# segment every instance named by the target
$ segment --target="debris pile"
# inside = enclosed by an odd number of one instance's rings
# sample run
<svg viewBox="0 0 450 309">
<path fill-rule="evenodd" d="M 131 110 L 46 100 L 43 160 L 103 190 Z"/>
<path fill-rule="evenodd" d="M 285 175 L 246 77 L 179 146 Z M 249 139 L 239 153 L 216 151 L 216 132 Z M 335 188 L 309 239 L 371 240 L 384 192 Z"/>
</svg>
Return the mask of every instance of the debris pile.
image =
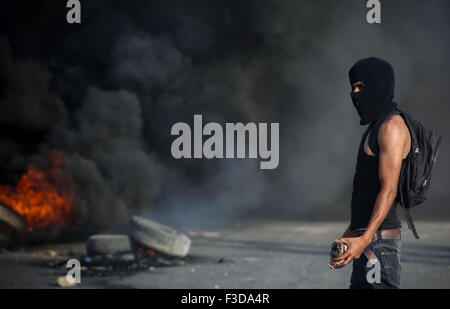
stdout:
<svg viewBox="0 0 450 309">
<path fill-rule="evenodd" d="M 68 257 L 78 259 L 81 263 L 81 271 L 84 276 L 109 276 L 113 275 L 124 276 L 141 270 L 153 270 L 157 267 L 183 265 L 190 248 L 191 241 L 188 236 L 167 226 L 139 216 L 133 216 L 129 222 L 127 234 L 96 234 L 89 236 L 86 242 L 86 250 L 84 256 L 80 251 L 78 254 L 70 253 Z M 0 204 L 0 248 L 8 248 L 12 250 L 17 250 L 16 246 L 29 243 L 32 237 L 39 238 L 39 231 L 31 231 L 24 217 L 9 207 Z M 66 269 L 67 260 L 56 257 L 57 251 L 49 250 L 50 262 L 45 263 L 49 267 L 57 269 Z M 65 283 L 63 278 L 56 283 L 60 286 L 71 286 Z"/>
<path fill-rule="evenodd" d="M 146 270 L 152 270 L 156 267 L 179 265 L 184 264 L 184 259 L 187 255 L 190 249 L 191 241 L 189 237 L 167 226 L 139 216 L 134 216 L 130 221 L 128 234 L 98 234 L 90 236 L 86 243 L 86 256 L 84 257 L 85 275 L 90 275 L 99 276 L 108 275 L 112 273 L 119 274 L 123 272 Z"/>
</svg>

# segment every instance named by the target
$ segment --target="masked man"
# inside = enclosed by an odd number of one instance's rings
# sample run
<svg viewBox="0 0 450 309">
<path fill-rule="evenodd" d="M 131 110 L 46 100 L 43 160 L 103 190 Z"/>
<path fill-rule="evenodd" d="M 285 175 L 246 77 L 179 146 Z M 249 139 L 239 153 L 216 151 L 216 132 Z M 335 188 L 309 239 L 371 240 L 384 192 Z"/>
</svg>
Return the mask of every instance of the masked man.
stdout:
<svg viewBox="0 0 450 309">
<path fill-rule="evenodd" d="M 343 235 L 338 241 L 348 243 L 348 248 L 346 252 L 333 260 L 337 268 L 344 267 L 353 261 L 353 269 L 351 279 L 350 288 L 400 288 L 400 232 L 401 224 L 397 215 L 396 208 L 397 203 L 396 199 L 398 182 L 403 162 L 409 154 L 411 143 L 409 131 L 401 115 L 398 114 L 397 104 L 392 101 L 394 96 L 394 74 L 392 66 L 385 61 L 377 58 L 371 57 L 359 61 L 353 65 L 349 72 L 349 77 L 352 88 L 351 98 L 360 118 L 360 125 L 370 125 L 363 135 L 359 148 L 353 184 L 351 207 L 351 221 Z"/>
</svg>

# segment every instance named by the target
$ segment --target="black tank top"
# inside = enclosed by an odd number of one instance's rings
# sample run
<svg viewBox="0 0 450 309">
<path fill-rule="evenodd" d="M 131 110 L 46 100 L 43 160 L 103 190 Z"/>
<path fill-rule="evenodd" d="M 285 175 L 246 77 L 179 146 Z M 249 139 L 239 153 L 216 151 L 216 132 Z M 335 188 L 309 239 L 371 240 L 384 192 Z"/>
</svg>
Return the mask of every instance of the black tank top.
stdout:
<svg viewBox="0 0 450 309">
<path fill-rule="evenodd" d="M 381 184 L 379 178 L 379 148 L 377 140 L 378 130 L 385 118 L 384 116 L 382 120 L 371 124 L 363 135 L 359 147 L 357 159 L 356 170 L 353 182 L 353 188 L 351 204 L 351 221 L 350 230 L 354 230 L 360 228 L 366 228 L 371 218 L 377 196 L 381 189 Z M 401 227 L 401 223 L 396 213 L 397 200 L 395 200 L 390 210 L 382 224 L 380 225 L 379 230 L 386 229 L 397 229 Z M 370 149 L 378 156 L 371 156 L 364 151 L 364 143 L 369 132 L 371 132 L 368 141 Z M 403 166 L 405 158 L 402 163 Z"/>
</svg>

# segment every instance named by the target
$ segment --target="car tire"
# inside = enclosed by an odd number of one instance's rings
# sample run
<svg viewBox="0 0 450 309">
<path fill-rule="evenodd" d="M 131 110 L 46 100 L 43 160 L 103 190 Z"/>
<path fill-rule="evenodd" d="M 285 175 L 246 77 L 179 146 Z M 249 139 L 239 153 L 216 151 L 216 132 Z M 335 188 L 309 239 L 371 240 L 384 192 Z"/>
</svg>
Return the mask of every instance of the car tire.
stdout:
<svg viewBox="0 0 450 309">
<path fill-rule="evenodd" d="M 19 233 L 23 233 L 27 231 L 27 224 L 24 217 L 22 216 L 12 209 L 2 204 L 0 204 L 0 223 L 4 226 L 6 226 L 14 232 Z"/>
<path fill-rule="evenodd" d="M 137 216 L 132 216 L 130 223 L 130 238 L 136 243 L 169 256 L 176 257 L 185 257 L 188 253 L 190 248 L 191 242 L 190 238 L 184 234 L 177 231 L 167 226 L 145 218 Z"/>
<path fill-rule="evenodd" d="M 132 250 L 130 242 L 128 235 L 118 234 L 97 234 L 89 237 L 86 243 L 86 250 L 87 256 L 92 256 L 101 255 L 130 253 Z"/>
</svg>

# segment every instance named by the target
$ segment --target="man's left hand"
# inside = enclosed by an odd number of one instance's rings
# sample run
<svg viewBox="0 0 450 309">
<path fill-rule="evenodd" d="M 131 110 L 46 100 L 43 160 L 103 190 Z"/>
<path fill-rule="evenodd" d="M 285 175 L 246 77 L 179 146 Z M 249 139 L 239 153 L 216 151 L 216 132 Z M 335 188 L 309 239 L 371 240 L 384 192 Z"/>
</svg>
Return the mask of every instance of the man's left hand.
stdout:
<svg viewBox="0 0 450 309">
<path fill-rule="evenodd" d="M 353 259 L 359 259 L 365 248 L 370 244 L 370 240 L 362 237 L 353 237 L 351 238 L 342 238 L 335 240 L 338 242 L 344 242 L 348 244 L 348 248 L 346 252 L 340 256 L 332 260 L 336 263 L 335 268 L 342 268 L 349 264 Z"/>
</svg>

